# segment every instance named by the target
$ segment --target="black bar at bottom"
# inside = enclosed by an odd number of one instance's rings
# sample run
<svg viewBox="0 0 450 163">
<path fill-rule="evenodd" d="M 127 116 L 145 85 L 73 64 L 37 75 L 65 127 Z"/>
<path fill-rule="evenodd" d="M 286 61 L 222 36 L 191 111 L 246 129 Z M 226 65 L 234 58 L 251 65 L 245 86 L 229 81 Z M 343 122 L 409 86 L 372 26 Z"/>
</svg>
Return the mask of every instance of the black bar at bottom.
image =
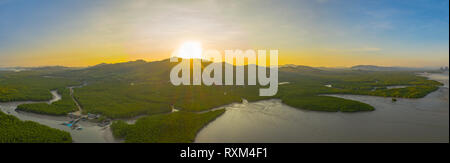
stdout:
<svg viewBox="0 0 450 163">
<path fill-rule="evenodd" d="M 302 144 L 273 144 L 251 143 L 234 144 L 226 143 L 194 143 L 190 144 L 176 143 L 170 143 L 168 144 L 0 144 L 1 154 L 8 157 L 8 152 L 25 154 L 28 157 L 57 156 L 55 155 L 82 157 L 86 155 L 90 155 L 94 157 L 113 159 L 118 157 L 122 158 L 145 159 L 156 159 L 185 161 L 201 161 L 216 160 L 241 161 L 253 160 L 257 161 L 294 160 L 299 160 L 310 159 L 319 160 L 332 158 L 341 159 L 343 158 L 350 159 L 356 156 L 361 156 L 376 160 L 382 161 L 387 158 L 400 158 L 400 160 L 407 158 L 427 157 L 427 153 L 432 154 L 432 158 L 436 158 L 440 156 L 446 156 L 445 151 L 435 147 L 440 146 L 446 148 L 448 144 L 336 144 L 316 144 L 312 143 Z"/>
</svg>

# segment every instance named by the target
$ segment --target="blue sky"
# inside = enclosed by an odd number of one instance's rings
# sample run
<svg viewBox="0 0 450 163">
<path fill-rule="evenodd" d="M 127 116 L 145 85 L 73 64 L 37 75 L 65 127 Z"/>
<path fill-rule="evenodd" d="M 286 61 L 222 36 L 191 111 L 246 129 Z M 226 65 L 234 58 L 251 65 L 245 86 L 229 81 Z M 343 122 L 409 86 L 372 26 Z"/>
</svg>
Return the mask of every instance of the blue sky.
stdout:
<svg viewBox="0 0 450 163">
<path fill-rule="evenodd" d="M 360 64 L 369 64 L 391 66 L 410 66 L 415 67 L 448 65 L 449 47 L 449 0 L 443 0 L 268 0 L 224 1 L 208 0 L 186 1 L 139 0 L 133 1 L 103 0 L 0 0 L 0 66 L 32 66 L 51 65 L 84 66 L 107 62 L 116 62 L 139 59 L 157 60 L 169 57 L 171 52 L 185 40 L 199 40 L 206 48 L 224 49 L 275 48 L 280 50 L 280 64 L 299 64 L 315 66 L 350 66 Z"/>
</svg>

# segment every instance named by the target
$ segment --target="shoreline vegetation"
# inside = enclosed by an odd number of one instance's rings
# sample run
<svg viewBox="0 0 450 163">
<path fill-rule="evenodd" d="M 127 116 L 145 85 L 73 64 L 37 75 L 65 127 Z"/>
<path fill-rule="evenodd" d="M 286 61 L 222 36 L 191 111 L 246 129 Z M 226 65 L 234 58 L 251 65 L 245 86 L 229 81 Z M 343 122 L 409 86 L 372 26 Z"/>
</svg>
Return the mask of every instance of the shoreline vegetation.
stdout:
<svg viewBox="0 0 450 163">
<path fill-rule="evenodd" d="M 52 99 L 49 90 L 57 89 L 62 99 L 51 104 L 43 103 L 26 104 L 18 106 L 18 110 L 42 114 L 57 115 L 65 115 L 78 109 L 70 95 L 69 86 L 80 85 L 81 81 L 90 83 L 80 88 L 76 88 L 73 95 L 75 100 L 83 107 L 83 114 L 91 113 L 114 119 L 126 119 L 144 115 L 148 115 L 138 119 L 136 124 L 128 124 L 120 120 L 114 122 L 111 126 L 114 136 L 123 139 L 127 142 L 192 142 L 195 138 L 196 133 L 203 127 L 223 113 L 224 109 L 209 111 L 210 109 L 241 101 L 245 99 L 251 102 L 270 99 L 280 99 L 283 103 L 296 108 L 319 111 L 338 112 L 372 111 L 376 108 L 364 103 L 335 97 L 321 96 L 325 94 L 344 94 L 367 95 L 397 98 L 420 98 L 438 89 L 443 84 L 436 81 L 429 80 L 425 77 L 415 75 L 416 72 L 402 71 L 385 72 L 353 70 L 323 70 L 305 66 L 289 67 L 280 67 L 279 72 L 279 81 L 289 83 L 280 85 L 278 94 L 272 97 L 264 97 L 258 96 L 259 86 L 192 86 L 174 87 L 169 82 L 169 70 L 175 65 L 166 60 L 154 62 L 137 61 L 113 64 L 103 64 L 83 69 L 67 70 L 8 72 L 0 72 L 0 101 L 4 102 L 22 100 L 44 101 Z M 388 89 L 387 86 L 399 86 L 397 85 L 408 86 L 400 88 Z M 171 113 L 173 107 L 182 109 L 178 112 Z"/>
<path fill-rule="evenodd" d="M 111 126 L 114 138 L 124 139 L 126 143 L 190 143 L 194 142 L 196 135 L 201 129 L 224 113 L 226 109 L 221 109 L 204 113 L 193 113 L 181 111 L 168 114 L 161 114 L 144 117 L 137 120 L 135 124 L 128 124 L 121 120 L 113 122 Z"/>
<path fill-rule="evenodd" d="M 49 90 L 56 90 L 59 88 L 63 88 L 70 85 L 77 85 L 80 83 L 77 81 L 72 79 L 56 78 L 48 78 L 43 76 L 49 73 L 55 73 L 52 71 L 29 71 L 13 72 L 5 71 L 7 72 L 0 71 L 0 102 L 26 101 L 47 101 L 52 99 L 52 95 Z"/>
<path fill-rule="evenodd" d="M 35 122 L 29 121 L 22 121 L 12 115 L 8 115 L 0 111 L 0 143 L 71 143 L 72 139 L 70 133 L 57 129 L 52 128 Z"/>
<path fill-rule="evenodd" d="M 76 105 L 72 99 L 70 95 L 70 91 L 69 88 L 59 88 L 58 90 L 57 88 L 57 93 L 61 95 L 61 100 L 55 102 L 50 104 L 43 102 L 44 103 L 25 104 L 19 105 L 16 110 L 22 111 L 35 113 L 40 114 L 53 115 L 58 116 L 62 116 L 67 115 L 67 114 L 78 110 Z"/>
</svg>

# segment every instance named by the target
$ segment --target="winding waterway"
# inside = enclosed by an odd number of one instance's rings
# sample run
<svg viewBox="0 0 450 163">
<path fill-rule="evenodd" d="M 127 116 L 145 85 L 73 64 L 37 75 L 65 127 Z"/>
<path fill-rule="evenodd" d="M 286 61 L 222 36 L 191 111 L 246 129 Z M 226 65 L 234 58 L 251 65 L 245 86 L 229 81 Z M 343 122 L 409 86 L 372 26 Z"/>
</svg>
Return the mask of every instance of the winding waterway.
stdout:
<svg viewBox="0 0 450 163">
<path fill-rule="evenodd" d="M 71 119 L 67 117 L 63 116 L 51 116 L 38 114 L 19 111 L 16 111 L 17 106 L 22 104 L 35 103 L 52 103 L 57 101 L 61 99 L 61 96 L 56 91 L 51 91 L 53 98 L 47 102 L 45 101 L 41 102 L 29 101 L 16 102 L 0 103 L 0 108 L 3 112 L 14 116 L 22 120 L 33 121 L 53 128 L 60 129 L 66 131 L 70 133 L 74 142 L 79 143 L 95 143 L 118 142 L 113 137 L 109 127 L 105 128 L 97 126 L 97 124 L 86 121 L 80 121 L 79 124 L 84 128 L 81 130 L 73 130 L 66 126 L 60 124 L 70 121 Z"/>
<path fill-rule="evenodd" d="M 444 142 L 448 143 L 449 139 L 449 92 L 448 83 L 449 79 L 448 74 L 420 74 L 434 80 L 444 83 L 439 89 L 423 98 L 417 99 L 400 99 L 396 102 L 392 102 L 391 98 L 355 95 L 328 95 L 331 96 L 360 101 L 374 106 L 377 110 L 370 112 L 346 113 L 339 112 L 335 113 L 301 110 L 282 104 L 280 100 L 275 99 L 249 103 L 226 105 L 226 112 L 199 132 L 196 138 L 196 142 L 202 143 L 207 142 L 266 142 L 270 143 L 283 142 Z"/>
<path fill-rule="evenodd" d="M 245 102 L 240 104 L 236 103 L 224 106 L 227 109 L 225 113 L 200 131 L 197 136 L 195 142 L 318 142 L 449 142 L 449 79 L 448 74 L 419 74 L 445 84 L 437 90 L 420 99 L 400 99 L 396 102 L 392 102 L 391 98 L 354 95 L 327 95 L 360 101 L 374 106 L 377 110 L 370 112 L 346 113 L 335 113 L 301 110 L 286 105 L 275 99 L 249 103 Z M 74 130 L 60 124 L 72 120 L 64 116 L 52 116 L 16 111 L 17 105 L 29 103 L 54 103 L 62 98 L 56 91 L 50 91 L 54 98 L 48 101 L 36 102 L 31 101 L 0 103 L 1 111 L 17 117 L 22 120 L 32 121 L 55 128 L 70 132 L 75 143 L 88 143 L 121 142 L 113 138 L 110 127 L 103 128 L 87 121 L 79 121 L 84 130 Z M 222 107 L 211 110 L 221 109 Z"/>
</svg>

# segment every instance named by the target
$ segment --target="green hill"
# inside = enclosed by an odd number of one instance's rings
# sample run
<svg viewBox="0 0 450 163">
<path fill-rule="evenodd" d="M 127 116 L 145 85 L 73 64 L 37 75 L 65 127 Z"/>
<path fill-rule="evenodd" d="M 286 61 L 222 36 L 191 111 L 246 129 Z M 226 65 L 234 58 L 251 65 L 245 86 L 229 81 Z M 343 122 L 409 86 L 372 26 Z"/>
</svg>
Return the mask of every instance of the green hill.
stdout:
<svg viewBox="0 0 450 163">
<path fill-rule="evenodd" d="M 133 117 L 144 114 L 155 114 L 171 112 L 171 104 L 185 111 L 192 112 L 202 111 L 234 102 L 239 102 L 243 99 L 253 101 L 271 98 L 279 98 L 287 104 L 302 109 L 329 111 L 360 111 L 373 110 L 373 107 L 352 101 L 339 98 L 331 98 L 317 95 L 326 94 L 355 94 L 394 97 L 416 98 L 421 97 L 437 89 L 440 83 L 416 76 L 414 72 L 394 71 L 373 71 L 343 70 L 329 71 L 312 67 L 291 65 L 279 67 L 279 82 L 288 82 L 289 84 L 280 85 L 278 93 L 275 97 L 259 97 L 259 86 L 173 86 L 169 81 L 170 70 L 178 63 L 172 63 L 167 59 L 162 61 L 148 62 L 142 60 L 112 64 L 102 64 L 82 69 L 69 69 L 61 71 L 37 72 L 22 72 L 11 75 L 6 74 L 6 78 L 1 78 L 2 73 L 0 73 L 0 83 L 4 82 L 0 90 L 0 99 L 7 101 L 14 99 L 49 99 L 48 90 L 62 87 L 77 83 L 85 82 L 89 84 L 81 88 L 76 88 L 74 96 L 81 104 L 85 113 L 98 113 L 113 118 L 122 118 Z M 410 87 L 394 89 L 387 89 L 387 86 L 406 85 Z M 11 98 L 13 92 L 24 95 Z M 44 74 L 53 78 L 45 78 Z M 330 105 L 338 102 L 340 105 Z M 204 67 L 211 63 L 204 63 Z M 16 89 L 20 86 L 24 89 Z M 30 80 L 20 80 L 25 78 Z"/>
<path fill-rule="evenodd" d="M 149 115 L 149 117 L 141 118 L 136 125 L 127 125 L 118 121 L 113 127 L 115 135 L 125 138 L 127 142 L 190 142 L 195 137 L 195 133 L 213 119 L 220 116 L 219 112 L 204 114 L 195 113 L 246 99 L 252 101 L 274 98 L 279 98 L 286 104 L 301 109 L 336 112 L 337 111 L 347 112 L 366 111 L 375 110 L 372 106 L 360 102 L 334 97 L 320 96 L 324 94 L 353 94 L 392 97 L 419 98 L 437 89 L 440 83 L 428 80 L 424 77 L 416 76 L 414 71 L 364 71 L 347 69 L 333 70 L 320 69 L 304 66 L 288 66 L 279 68 L 279 82 L 285 83 L 279 86 L 277 95 L 270 97 L 259 96 L 260 86 L 174 86 L 169 82 L 170 70 L 178 63 L 172 63 L 167 60 L 149 62 L 139 61 L 111 64 L 102 64 L 80 69 L 54 68 L 13 72 L 0 72 L 0 101 L 35 100 L 47 100 L 51 98 L 50 90 L 59 89 L 63 96 L 63 100 L 52 105 L 44 104 L 32 104 L 21 106 L 22 110 L 39 113 L 63 115 L 73 109 L 73 101 L 67 100 L 67 92 L 62 91 L 67 87 L 86 83 L 88 84 L 80 88 L 74 88 L 74 96 L 83 108 L 84 113 L 97 113 L 110 118 L 129 118 L 141 115 Z M 20 140 L 13 139 L 0 135 L 0 139 L 15 142 L 28 142 L 27 138 L 36 133 L 19 133 Z M 170 130 L 162 130 L 156 133 L 162 135 L 179 134 L 179 137 L 155 136 L 147 135 L 156 132 L 153 130 L 164 128 L 166 120 L 172 124 Z M 388 87 L 397 85 L 408 86 L 404 88 L 387 89 Z M 174 115 L 171 105 L 182 111 Z M 24 125 L 14 120 L 14 125 Z M 45 142 L 52 140 L 39 139 L 39 141 Z M 37 124 L 30 125 L 28 121 L 24 126 L 32 126 Z M 7 132 L 13 132 L 11 128 L 7 128 Z M 204 63 L 204 67 L 212 63 Z M 46 129 L 42 133 L 51 132 Z M 11 116 L 7 119 L 15 119 Z M 201 121 L 195 121 L 196 117 Z M 249 67 L 244 65 L 245 70 Z"/>
</svg>

